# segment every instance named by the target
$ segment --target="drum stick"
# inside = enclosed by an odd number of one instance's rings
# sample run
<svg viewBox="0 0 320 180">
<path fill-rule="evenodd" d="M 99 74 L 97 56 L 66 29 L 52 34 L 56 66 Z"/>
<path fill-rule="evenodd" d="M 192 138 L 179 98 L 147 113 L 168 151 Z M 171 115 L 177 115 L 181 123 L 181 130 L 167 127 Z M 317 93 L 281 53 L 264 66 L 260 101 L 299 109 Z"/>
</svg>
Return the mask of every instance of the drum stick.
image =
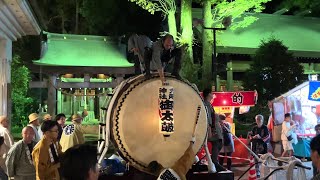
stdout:
<svg viewBox="0 0 320 180">
<path fill-rule="evenodd" d="M 208 143 L 207 137 L 209 136 L 206 136 L 204 145 L 206 156 L 208 164 L 207 166 L 209 174 L 210 173 L 215 173 L 216 171 L 216 169 L 214 163 L 212 161 L 210 153 L 208 148 L 207 141 Z"/>
<path fill-rule="evenodd" d="M 192 136 L 193 138 L 195 135 L 195 133 L 197 125 L 200 115 L 201 110 L 201 106 L 200 104 L 197 108 L 196 116 L 196 120 L 194 126 Z"/>
</svg>

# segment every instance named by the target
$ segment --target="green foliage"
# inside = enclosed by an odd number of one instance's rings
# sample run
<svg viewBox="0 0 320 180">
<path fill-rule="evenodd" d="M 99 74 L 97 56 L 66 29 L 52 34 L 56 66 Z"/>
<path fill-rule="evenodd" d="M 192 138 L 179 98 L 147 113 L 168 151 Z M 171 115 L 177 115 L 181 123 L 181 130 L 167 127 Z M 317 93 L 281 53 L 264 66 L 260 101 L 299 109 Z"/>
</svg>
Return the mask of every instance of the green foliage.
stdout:
<svg viewBox="0 0 320 180">
<path fill-rule="evenodd" d="M 246 90 L 257 90 L 259 96 L 257 106 L 250 110 L 251 115 L 252 116 L 258 113 L 266 113 L 263 115 L 268 115 L 269 111 L 267 107 L 268 100 L 271 100 L 277 97 L 293 88 L 302 83 L 304 79 L 303 72 L 303 68 L 293 56 L 292 54 L 288 52 L 288 48 L 279 40 L 272 38 L 267 41 L 262 41 L 254 57 L 254 61 L 249 70 L 246 72 L 245 79 L 243 79 L 243 85 Z M 249 119 L 253 119 L 251 116 Z"/>
<path fill-rule="evenodd" d="M 174 11 L 175 13 L 176 9 L 175 0 L 159 0 L 155 1 L 151 0 L 128 0 L 131 2 L 135 2 L 137 5 L 146 10 L 152 14 L 153 14 L 157 11 L 161 11 L 166 15 L 168 15 L 169 12 Z"/>
<path fill-rule="evenodd" d="M 157 11 L 161 11 L 160 10 L 157 6 L 156 3 L 151 2 L 153 1 L 147 0 L 129 0 L 130 2 L 134 2 L 139 6 L 145 10 L 146 10 L 150 13 L 153 14 Z"/>
<path fill-rule="evenodd" d="M 235 0 L 233 1 L 223 0 L 215 6 L 214 11 L 213 17 L 215 25 L 216 24 L 222 24 L 222 20 L 226 17 L 227 17 L 231 16 L 233 20 L 237 20 L 235 19 L 240 18 L 242 20 L 236 23 L 232 23 L 230 29 L 234 29 L 242 27 L 246 27 L 252 23 L 256 20 L 258 20 L 254 17 L 243 13 L 261 13 L 264 8 L 262 5 L 272 0 Z"/>
<path fill-rule="evenodd" d="M 16 55 L 16 56 L 13 57 L 11 68 L 12 89 L 11 93 L 12 101 L 12 125 L 20 125 L 25 126 L 28 121 L 27 122 L 27 117 L 30 113 L 30 107 L 29 107 L 33 101 L 33 99 L 29 97 L 28 98 L 27 92 L 28 93 L 30 77 L 30 73 L 27 67 L 22 64 L 21 61 L 20 57 Z"/>
<path fill-rule="evenodd" d="M 279 7 L 279 9 L 284 8 L 291 9 L 295 9 L 297 13 L 298 12 L 301 12 L 306 10 L 310 10 L 312 12 L 306 15 L 308 16 L 319 17 L 320 17 L 320 1 L 318 0 L 285 0 Z"/>
<path fill-rule="evenodd" d="M 263 4 L 264 4 L 272 0 L 236 0 L 232 1 L 226 0 L 198 0 L 196 1 L 202 3 L 204 10 L 204 25 L 207 27 L 223 27 L 224 18 L 231 17 L 235 22 L 231 24 L 230 29 L 234 30 L 238 28 L 244 28 L 248 26 L 257 20 L 257 18 L 250 15 L 250 13 L 256 13 L 260 12 L 264 9 Z M 213 39 L 209 33 L 213 32 L 209 30 L 203 30 L 203 37 L 202 41 L 203 47 L 203 70 L 202 74 L 203 76 L 201 81 L 204 83 L 209 82 L 212 78 L 212 48 L 213 44 L 211 43 Z M 214 5 L 212 12 L 212 16 L 208 15 L 208 8 L 211 9 L 211 5 Z M 219 41 L 219 36 L 217 36 L 217 41 Z"/>
</svg>

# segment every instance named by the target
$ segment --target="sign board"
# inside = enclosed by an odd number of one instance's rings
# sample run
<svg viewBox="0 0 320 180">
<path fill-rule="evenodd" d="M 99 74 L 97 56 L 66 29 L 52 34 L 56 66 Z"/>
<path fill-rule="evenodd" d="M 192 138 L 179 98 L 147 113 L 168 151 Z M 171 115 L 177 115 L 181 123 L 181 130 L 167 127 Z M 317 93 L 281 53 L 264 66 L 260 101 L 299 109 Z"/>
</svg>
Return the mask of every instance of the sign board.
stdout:
<svg viewBox="0 0 320 180">
<path fill-rule="evenodd" d="M 255 91 L 240 91 L 236 92 L 212 92 L 213 96 L 211 103 L 213 107 L 222 107 L 229 106 L 234 107 L 249 106 L 253 106 L 256 104 L 257 98 L 257 92 Z"/>
</svg>

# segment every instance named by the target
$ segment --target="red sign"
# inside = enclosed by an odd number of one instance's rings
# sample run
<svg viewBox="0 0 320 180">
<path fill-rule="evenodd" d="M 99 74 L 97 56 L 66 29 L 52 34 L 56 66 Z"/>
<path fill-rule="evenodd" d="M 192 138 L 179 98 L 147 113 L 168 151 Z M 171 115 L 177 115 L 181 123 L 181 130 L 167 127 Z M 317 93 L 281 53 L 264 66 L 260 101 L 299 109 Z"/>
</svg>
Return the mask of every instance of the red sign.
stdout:
<svg viewBox="0 0 320 180">
<path fill-rule="evenodd" d="M 212 92 L 213 96 L 211 103 L 213 107 L 217 107 L 230 106 L 234 107 L 247 106 L 253 106 L 256 104 L 257 98 L 257 92 L 255 91 L 240 91 L 236 92 Z"/>
</svg>

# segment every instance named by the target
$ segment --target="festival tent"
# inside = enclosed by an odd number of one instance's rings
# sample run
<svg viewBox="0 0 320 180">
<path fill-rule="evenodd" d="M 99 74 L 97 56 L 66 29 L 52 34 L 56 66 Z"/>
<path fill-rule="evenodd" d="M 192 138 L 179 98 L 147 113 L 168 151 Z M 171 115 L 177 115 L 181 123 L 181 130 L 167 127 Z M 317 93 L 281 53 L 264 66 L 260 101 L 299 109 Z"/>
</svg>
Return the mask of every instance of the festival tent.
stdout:
<svg viewBox="0 0 320 180">
<path fill-rule="evenodd" d="M 272 133 L 272 138 L 273 142 L 281 142 L 281 126 L 284 119 L 284 113 L 291 113 L 292 119 L 296 124 L 296 133 L 298 137 L 298 144 L 294 145 L 294 149 L 295 151 L 294 155 L 304 157 L 310 157 L 310 146 L 309 148 L 310 138 L 315 136 L 314 126 L 319 122 L 320 118 L 320 92 L 318 99 L 311 97 L 316 97 L 317 93 L 317 89 L 320 88 L 320 82 L 314 81 L 308 81 L 303 83 L 289 91 L 279 97 L 275 98 L 271 103 L 272 114 L 269 119 L 268 126 Z"/>
</svg>

